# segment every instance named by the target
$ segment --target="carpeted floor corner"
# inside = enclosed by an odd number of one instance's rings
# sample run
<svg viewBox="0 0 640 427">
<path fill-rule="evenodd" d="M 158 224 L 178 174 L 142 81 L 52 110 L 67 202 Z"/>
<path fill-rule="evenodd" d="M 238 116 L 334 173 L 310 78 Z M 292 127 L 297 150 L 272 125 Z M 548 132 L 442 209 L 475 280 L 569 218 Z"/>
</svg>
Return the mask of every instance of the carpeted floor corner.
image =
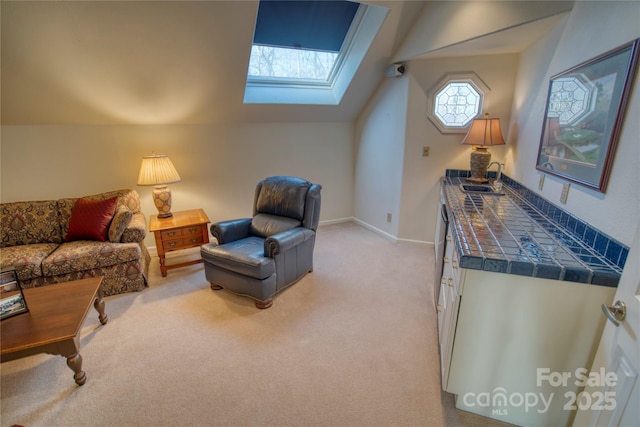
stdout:
<svg viewBox="0 0 640 427">
<path fill-rule="evenodd" d="M 321 226 L 317 238 L 313 272 L 277 297 L 272 308 L 259 311 L 250 299 L 210 289 L 201 264 L 169 271 L 167 278 L 160 277 L 157 257 L 152 262 L 149 288 L 141 292 L 108 297 L 105 303 L 110 322 L 102 327 L 92 309 L 82 327 L 81 349 L 88 381 L 81 387 L 76 386 L 63 357 L 40 355 L 1 364 L 1 426 L 173 426 L 177 425 L 260 426 L 496 426 L 504 424 L 455 410 L 452 395 L 441 392 L 433 288 L 433 247 L 424 245 L 393 243 L 353 223 Z"/>
</svg>

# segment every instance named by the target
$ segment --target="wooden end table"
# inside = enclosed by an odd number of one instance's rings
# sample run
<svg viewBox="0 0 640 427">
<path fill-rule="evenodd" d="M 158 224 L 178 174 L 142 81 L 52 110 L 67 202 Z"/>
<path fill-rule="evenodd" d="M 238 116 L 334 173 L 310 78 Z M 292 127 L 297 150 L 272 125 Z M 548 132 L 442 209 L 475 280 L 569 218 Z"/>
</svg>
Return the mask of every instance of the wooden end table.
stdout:
<svg viewBox="0 0 640 427">
<path fill-rule="evenodd" d="M 86 375 L 82 368 L 82 358 L 79 353 L 80 345 L 80 329 L 92 304 L 98 312 L 100 323 L 104 325 L 109 321 L 104 309 L 105 305 L 101 290 L 102 276 L 34 288 L 22 289 L 29 311 L 1 321 L 1 340 L 2 344 L 0 359 L 3 362 L 41 353 L 60 355 L 67 358 L 67 364 L 73 372 L 76 384 L 83 385 L 86 381 Z"/>
<path fill-rule="evenodd" d="M 158 218 L 157 215 L 152 215 L 150 219 L 150 230 L 154 233 L 157 251 L 159 258 L 162 277 L 167 277 L 167 270 L 204 262 L 201 258 L 196 260 L 189 261 L 168 265 L 166 263 L 165 256 L 167 252 L 176 251 L 203 245 L 209 241 L 207 227 L 209 220 L 202 209 L 173 212 L 173 216 L 166 218 Z"/>
</svg>

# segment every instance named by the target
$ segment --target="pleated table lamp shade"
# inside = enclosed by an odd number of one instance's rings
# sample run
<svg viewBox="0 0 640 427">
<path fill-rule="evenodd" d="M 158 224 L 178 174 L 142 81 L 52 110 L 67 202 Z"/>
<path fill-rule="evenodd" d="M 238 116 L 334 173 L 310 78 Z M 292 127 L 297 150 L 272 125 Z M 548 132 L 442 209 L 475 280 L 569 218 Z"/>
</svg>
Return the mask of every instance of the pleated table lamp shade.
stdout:
<svg viewBox="0 0 640 427">
<path fill-rule="evenodd" d="M 173 164 L 167 155 L 153 155 L 143 157 L 139 173 L 137 184 L 143 186 L 154 186 L 153 197 L 154 204 L 158 210 L 158 218 L 164 218 L 172 216 L 171 209 L 171 192 L 166 184 L 176 183 L 182 181 Z"/>
</svg>

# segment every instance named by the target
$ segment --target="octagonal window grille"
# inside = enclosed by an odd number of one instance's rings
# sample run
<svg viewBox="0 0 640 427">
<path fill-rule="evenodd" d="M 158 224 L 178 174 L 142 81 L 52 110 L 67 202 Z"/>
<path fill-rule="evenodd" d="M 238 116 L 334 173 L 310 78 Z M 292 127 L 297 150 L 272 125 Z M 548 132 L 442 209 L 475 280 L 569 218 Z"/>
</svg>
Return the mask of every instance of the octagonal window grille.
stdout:
<svg viewBox="0 0 640 427">
<path fill-rule="evenodd" d="M 481 115 L 484 95 L 488 88 L 473 72 L 465 74 L 448 74 L 430 91 L 428 117 L 437 128 L 443 133 L 465 133 L 473 120 Z"/>
<path fill-rule="evenodd" d="M 480 95 L 470 83 L 466 82 L 450 82 L 435 95 L 435 115 L 445 126 L 454 127 L 465 127 L 480 113 L 479 109 L 480 105 Z"/>
</svg>

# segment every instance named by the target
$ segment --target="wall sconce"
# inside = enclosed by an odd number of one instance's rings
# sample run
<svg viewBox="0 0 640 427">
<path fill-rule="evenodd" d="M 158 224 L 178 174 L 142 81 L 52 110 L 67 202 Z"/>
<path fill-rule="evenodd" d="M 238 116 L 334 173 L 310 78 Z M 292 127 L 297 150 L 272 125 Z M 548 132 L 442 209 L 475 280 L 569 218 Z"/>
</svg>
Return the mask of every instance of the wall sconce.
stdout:
<svg viewBox="0 0 640 427">
<path fill-rule="evenodd" d="M 470 158 L 470 166 L 471 176 L 466 180 L 478 183 L 483 183 L 488 182 L 486 175 L 487 169 L 491 158 L 491 154 L 487 149 L 488 146 L 505 144 L 500 127 L 500 119 L 496 118 L 490 119 L 487 112 L 484 118 L 474 120 L 467 134 L 461 144 L 474 146 Z"/>
<path fill-rule="evenodd" d="M 143 156 L 138 178 L 137 185 L 144 186 L 154 186 L 154 190 L 152 195 L 154 204 L 158 210 L 158 218 L 172 217 L 171 208 L 171 192 L 166 184 L 176 183 L 182 181 L 173 164 L 167 155 L 154 155 L 149 156 Z"/>
</svg>

